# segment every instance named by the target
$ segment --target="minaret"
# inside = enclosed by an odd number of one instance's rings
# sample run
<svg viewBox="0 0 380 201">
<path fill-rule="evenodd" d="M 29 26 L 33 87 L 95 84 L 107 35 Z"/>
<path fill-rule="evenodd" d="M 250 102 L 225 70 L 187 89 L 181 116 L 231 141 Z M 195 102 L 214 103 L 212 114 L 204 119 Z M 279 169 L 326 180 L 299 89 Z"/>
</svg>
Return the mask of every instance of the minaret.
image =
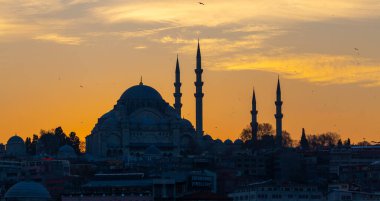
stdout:
<svg viewBox="0 0 380 201">
<path fill-rule="evenodd" d="M 181 118 L 181 111 L 182 105 L 181 100 L 182 94 L 180 90 L 181 89 L 180 74 L 180 70 L 179 66 L 178 55 L 177 56 L 176 66 L 175 73 L 175 80 L 174 84 L 175 88 L 175 93 L 173 94 L 175 99 L 175 101 L 174 105 L 173 105 L 175 109 Z"/>
<path fill-rule="evenodd" d="M 282 120 L 283 116 L 282 111 L 282 105 L 283 103 L 281 99 L 281 94 L 280 81 L 278 77 L 277 90 L 277 98 L 275 103 L 276 107 L 276 112 L 275 116 L 276 120 L 276 145 L 280 147 L 282 146 Z"/>
<path fill-rule="evenodd" d="M 194 95 L 196 99 L 196 133 L 199 135 L 203 135 L 203 102 L 202 100 L 204 95 L 202 91 L 203 82 L 202 81 L 202 76 L 203 70 L 201 64 L 201 55 L 200 51 L 199 38 L 198 40 L 198 44 L 196 60 L 196 67 L 195 71 L 196 77 L 196 82 L 194 83 L 196 87 L 196 92 Z"/>
<path fill-rule="evenodd" d="M 258 112 L 256 108 L 256 103 L 255 90 L 253 89 L 252 103 L 251 118 L 251 122 L 252 138 L 253 142 L 256 142 L 257 140 L 258 124 L 257 120 L 257 116 Z"/>
</svg>

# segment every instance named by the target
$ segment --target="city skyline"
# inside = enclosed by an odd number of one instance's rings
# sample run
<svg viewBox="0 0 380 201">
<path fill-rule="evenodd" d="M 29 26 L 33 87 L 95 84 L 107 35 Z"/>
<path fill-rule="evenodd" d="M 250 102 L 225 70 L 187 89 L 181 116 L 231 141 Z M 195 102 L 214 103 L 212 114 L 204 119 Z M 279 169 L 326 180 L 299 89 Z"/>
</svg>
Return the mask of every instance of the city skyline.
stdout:
<svg viewBox="0 0 380 201">
<path fill-rule="evenodd" d="M 258 115 L 258 122 L 275 124 L 275 103 L 277 76 L 281 78 L 283 109 L 283 129 L 290 132 L 294 140 L 300 140 L 302 128 L 306 128 L 307 134 L 321 133 L 330 131 L 339 133 L 343 139 L 350 138 L 355 142 L 377 140 L 380 128 L 377 124 L 377 115 L 380 111 L 378 100 L 380 92 L 380 63 L 378 59 L 379 46 L 375 39 L 378 32 L 379 6 L 376 1 L 361 1 L 357 3 L 349 3 L 342 1 L 333 1 L 322 3 L 315 1 L 308 3 L 297 1 L 291 6 L 282 1 L 268 9 L 266 2 L 255 4 L 244 1 L 234 4 L 227 2 L 216 3 L 211 0 L 200 6 L 195 2 L 170 2 L 174 7 L 167 8 L 159 2 L 147 7 L 147 2 L 128 4 L 113 0 L 111 4 L 85 0 L 81 1 L 55 2 L 50 5 L 36 1 L 21 4 L 7 3 L 0 9 L 11 17 L 1 16 L 0 26 L 4 31 L 0 35 L 0 42 L 3 47 L 0 58 L 1 79 L 3 83 L 0 87 L 3 97 L 0 101 L 1 107 L 0 142 L 5 143 L 8 138 L 16 133 L 24 138 L 45 129 L 61 126 L 67 132 L 76 131 L 82 140 L 90 133 L 100 115 L 112 108 L 115 102 L 126 89 L 138 83 L 142 75 L 144 83 L 155 88 L 171 106 L 174 102 L 174 76 L 177 52 L 181 68 L 182 115 L 195 125 L 194 75 L 197 36 L 200 37 L 202 51 L 204 91 L 204 131 L 215 138 L 226 139 L 235 139 L 239 137 L 241 130 L 250 124 L 252 87 L 255 87 Z M 251 15 L 243 5 L 249 8 L 260 8 L 267 11 L 276 11 L 289 7 L 290 11 L 267 14 L 263 11 Z M 96 16 L 104 30 L 97 27 L 89 20 L 91 16 Z M 202 19 L 192 18 L 189 12 L 204 15 Z M 243 12 L 228 10 L 222 16 L 220 11 L 231 7 Z M 23 14 L 9 14 L 10 10 L 22 10 Z M 295 16 L 286 15 L 309 8 Z M 65 12 L 71 13 L 73 17 L 68 20 Z M 165 15 L 166 11 L 171 11 L 173 15 Z M 79 14 L 82 10 L 89 11 L 84 14 Z M 142 11 L 134 14 L 133 9 Z"/>
</svg>

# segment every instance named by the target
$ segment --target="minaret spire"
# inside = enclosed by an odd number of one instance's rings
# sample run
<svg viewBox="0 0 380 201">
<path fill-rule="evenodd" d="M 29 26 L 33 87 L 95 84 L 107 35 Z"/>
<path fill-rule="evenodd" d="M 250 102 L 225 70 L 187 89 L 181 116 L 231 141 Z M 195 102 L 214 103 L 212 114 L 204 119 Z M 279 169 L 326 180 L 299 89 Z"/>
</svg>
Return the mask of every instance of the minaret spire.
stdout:
<svg viewBox="0 0 380 201">
<path fill-rule="evenodd" d="M 140 77 L 140 81 L 139 85 L 143 85 L 142 76 Z"/>
<path fill-rule="evenodd" d="M 181 111 L 182 105 L 181 100 L 182 94 L 180 90 L 182 85 L 180 81 L 180 69 L 179 65 L 178 54 L 177 55 L 176 65 L 175 74 L 175 80 L 174 84 L 175 88 L 175 93 L 173 94 L 175 99 L 175 101 L 174 105 L 173 105 L 175 109 L 179 115 L 180 118 L 181 116 Z"/>
<path fill-rule="evenodd" d="M 195 71 L 196 77 L 196 82 L 194 83 L 196 87 L 196 92 L 194 95 L 196 99 L 196 130 L 197 134 L 202 135 L 203 135 L 203 99 L 204 93 L 203 95 L 202 88 L 203 84 L 202 77 L 203 70 L 201 64 L 201 54 L 200 50 L 199 37 L 198 39 L 198 43 L 196 61 L 196 67 Z"/>
<path fill-rule="evenodd" d="M 306 135 L 305 129 L 303 127 L 302 129 L 302 133 L 300 142 L 300 146 L 302 150 L 306 150 L 309 149 L 309 145 Z"/>
<path fill-rule="evenodd" d="M 282 145 L 282 120 L 283 116 L 282 111 L 282 105 L 283 103 L 281 99 L 281 93 L 280 80 L 278 76 L 277 90 L 276 95 L 276 103 L 275 101 L 276 108 L 276 112 L 275 116 L 276 120 L 276 142 L 277 146 L 281 147 Z"/>
<path fill-rule="evenodd" d="M 253 142 L 256 142 L 257 140 L 258 124 L 257 120 L 257 116 L 258 112 L 256 106 L 256 100 L 255 91 L 253 87 L 252 105 L 251 116 L 251 122 L 252 138 Z"/>
</svg>

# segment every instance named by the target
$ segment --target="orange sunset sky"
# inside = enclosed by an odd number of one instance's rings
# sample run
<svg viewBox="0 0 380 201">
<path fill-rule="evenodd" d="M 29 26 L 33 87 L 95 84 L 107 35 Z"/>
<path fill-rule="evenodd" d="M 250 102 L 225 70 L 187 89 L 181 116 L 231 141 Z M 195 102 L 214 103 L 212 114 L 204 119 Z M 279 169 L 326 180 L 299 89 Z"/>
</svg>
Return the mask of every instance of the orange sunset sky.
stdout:
<svg viewBox="0 0 380 201">
<path fill-rule="evenodd" d="M 380 0 L 307 0 L 205 0 L 203 5 L 187 0 L 170 0 L 166 1 L 148 0 L 0 0 L 0 142 L 5 143 L 8 138 L 16 134 L 24 138 L 45 129 L 51 129 L 61 125 L 66 132 L 75 131 L 82 139 L 89 134 L 100 116 L 109 111 L 126 89 L 139 83 L 141 75 L 144 83 L 157 89 L 166 101 L 173 105 L 175 59 L 178 52 L 181 66 L 183 116 L 195 123 L 194 74 L 197 37 L 200 38 L 203 66 L 204 94 L 204 130 L 214 138 L 237 139 L 242 129 L 250 123 L 252 88 L 256 90 L 259 122 L 268 122 L 274 125 L 276 77 L 280 74 L 283 99 L 283 128 L 291 133 L 292 138 L 298 140 L 303 126 L 309 134 L 331 131 L 339 133 L 342 138 L 350 138 L 354 141 L 380 141 Z"/>
</svg>

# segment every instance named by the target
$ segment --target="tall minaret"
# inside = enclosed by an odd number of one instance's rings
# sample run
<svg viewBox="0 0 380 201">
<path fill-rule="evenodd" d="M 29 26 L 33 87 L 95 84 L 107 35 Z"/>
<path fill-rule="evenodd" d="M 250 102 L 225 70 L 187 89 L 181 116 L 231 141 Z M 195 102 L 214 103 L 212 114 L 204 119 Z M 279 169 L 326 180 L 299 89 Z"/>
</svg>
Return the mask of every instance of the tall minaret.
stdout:
<svg viewBox="0 0 380 201">
<path fill-rule="evenodd" d="M 194 95 L 196 99 L 196 133 L 199 135 L 203 135 L 203 102 L 202 100 L 204 95 L 202 91 L 203 82 L 202 81 L 202 76 L 203 70 L 201 64 L 201 54 L 200 50 L 199 39 L 198 40 L 198 44 L 196 60 L 196 67 L 195 71 L 196 77 L 196 82 L 194 83 L 196 87 L 196 92 Z"/>
<path fill-rule="evenodd" d="M 283 116 L 282 111 L 282 105 L 283 103 L 281 99 L 281 94 L 280 81 L 278 77 L 277 90 L 277 98 L 275 103 L 276 107 L 276 112 L 275 116 L 276 120 L 276 142 L 277 146 L 281 147 L 282 145 L 282 120 Z"/>
<path fill-rule="evenodd" d="M 175 99 L 175 101 L 174 105 L 173 105 L 175 109 L 181 118 L 181 111 L 182 105 L 181 100 L 182 94 L 180 90 L 181 89 L 180 74 L 180 70 L 179 66 L 178 55 L 177 56 L 176 66 L 175 73 L 175 81 L 174 85 L 175 87 L 175 93 L 173 94 Z"/>
<path fill-rule="evenodd" d="M 256 107 L 256 103 L 255 90 L 253 89 L 252 103 L 251 118 L 251 122 L 252 138 L 253 142 L 256 142 L 257 140 L 258 124 L 257 120 L 257 116 L 258 112 Z"/>
</svg>

